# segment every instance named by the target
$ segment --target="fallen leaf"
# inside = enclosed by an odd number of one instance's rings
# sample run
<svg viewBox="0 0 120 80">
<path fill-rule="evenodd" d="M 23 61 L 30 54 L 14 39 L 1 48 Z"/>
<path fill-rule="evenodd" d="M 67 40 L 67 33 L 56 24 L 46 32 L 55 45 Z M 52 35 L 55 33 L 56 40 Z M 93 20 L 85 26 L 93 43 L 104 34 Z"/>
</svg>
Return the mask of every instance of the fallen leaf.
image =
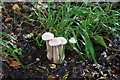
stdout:
<svg viewBox="0 0 120 80">
<path fill-rule="evenodd" d="M 56 65 L 54 64 L 49 64 L 51 69 L 55 69 L 56 67 Z"/>
<path fill-rule="evenodd" d="M 56 32 L 56 31 L 55 29 L 50 32 L 54 33 Z"/>
<path fill-rule="evenodd" d="M 52 75 L 49 75 L 47 79 L 48 80 L 54 80 L 56 77 Z"/>
<path fill-rule="evenodd" d="M 62 78 L 61 80 L 66 80 L 68 78 L 69 72 L 66 72 Z"/>
<path fill-rule="evenodd" d="M 46 67 L 42 67 L 42 69 L 46 70 L 47 68 Z"/>
<path fill-rule="evenodd" d="M 92 80 L 93 77 L 92 74 L 85 74 L 84 76 L 90 80 Z"/>
<path fill-rule="evenodd" d="M 27 38 L 32 38 L 34 35 L 35 34 L 31 33 L 27 35 L 29 37 Z"/>
<path fill-rule="evenodd" d="M 36 61 L 40 61 L 40 58 L 36 58 Z"/>
<path fill-rule="evenodd" d="M 19 8 L 19 5 L 18 4 L 14 4 L 12 8 L 14 10 Z"/>
<path fill-rule="evenodd" d="M 16 31 L 23 31 L 25 29 L 20 28 L 16 28 Z"/>
<path fill-rule="evenodd" d="M 12 20 L 14 18 L 9 17 L 5 19 L 5 22 L 8 22 Z"/>
<path fill-rule="evenodd" d="M 97 79 L 95 80 L 106 80 L 106 77 L 101 77 Z"/>
<path fill-rule="evenodd" d="M 21 64 L 19 62 L 15 61 L 11 61 L 10 64 L 10 66 L 14 67 L 15 66 L 20 66 Z"/>
<path fill-rule="evenodd" d="M 14 15 L 15 14 L 19 16 L 21 15 L 20 9 L 19 11 L 18 9 L 14 11 Z"/>
<path fill-rule="evenodd" d="M 29 7 L 26 5 L 22 5 L 23 9 L 27 10 Z"/>
<path fill-rule="evenodd" d="M 6 15 L 6 12 L 5 11 L 1 11 L 2 15 Z"/>
<path fill-rule="evenodd" d="M 108 56 L 105 58 L 108 60 L 111 58 L 115 57 L 116 55 L 117 54 L 112 54 Z"/>
<path fill-rule="evenodd" d="M 111 73 L 114 74 L 115 72 L 115 70 L 111 70 Z"/>
<path fill-rule="evenodd" d="M 30 21 L 36 21 L 33 19 L 27 19 Z"/>
<path fill-rule="evenodd" d="M 91 0 L 90 2 L 89 0 L 88 4 L 92 4 Z"/>
</svg>

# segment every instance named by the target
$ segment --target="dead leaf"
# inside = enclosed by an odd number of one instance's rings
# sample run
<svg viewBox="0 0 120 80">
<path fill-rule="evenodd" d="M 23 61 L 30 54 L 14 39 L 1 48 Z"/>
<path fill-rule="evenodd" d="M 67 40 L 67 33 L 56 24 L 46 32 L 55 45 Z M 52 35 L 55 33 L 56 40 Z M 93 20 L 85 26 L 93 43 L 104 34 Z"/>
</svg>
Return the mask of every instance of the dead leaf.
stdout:
<svg viewBox="0 0 120 80">
<path fill-rule="evenodd" d="M 56 77 L 52 75 L 49 75 L 47 79 L 48 80 L 54 80 Z"/>
<path fill-rule="evenodd" d="M 113 74 L 115 73 L 115 70 L 113 70 L 109 71 Z"/>
<path fill-rule="evenodd" d="M 54 29 L 50 32 L 55 33 L 57 31 Z"/>
<path fill-rule="evenodd" d="M 6 12 L 5 11 L 1 11 L 2 15 L 6 15 Z"/>
<path fill-rule="evenodd" d="M 61 80 L 66 80 L 68 78 L 69 72 L 66 72 L 62 78 Z"/>
<path fill-rule="evenodd" d="M 15 61 L 11 61 L 10 64 L 10 66 L 14 67 L 15 66 L 20 66 L 21 64 L 19 62 Z"/>
<path fill-rule="evenodd" d="M 21 15 L 21 14 L 20 10 L 15 10 L 14 13 L 15 14 L 19 16 Z"/>
<path fill-rule="evenodd" d="M 42 67 L 43 71 L 44 70 L 48 69 L 46 67 Z"/>
<path fill-rule="evenodd" d="M 116 56 L 116 54 L 112 54 L 106 57 L 107 60 Z"/>
<path fill-rule="evenodd" d="M 12 20 L 14 18 L 9 17 L 5 19 L 5 22 L 8 22 Z"/>
<path fill-rule="evenodd" d="M 54 64 L 49 64 L 51 69 L 55 69 L 56 67 L 56 65 Z"/>
<path fill-rule="evenodd" d="M 95 80 L 107 80 L 106 77 L 101 77 L 97 79 Z"/>
<path fill-rule="evenodd" d="M 89 0 L 88 4 L 92 4 L 91 0 L 90 2 Z"/>
<path fill-rule="evenodd" d="M 40 61 L 40 58 L 36 58 L 36 61 Z"/>
<path fill-rule="evenodd" d="M 33 19 L 27 19 L 30 21 L 36 21 Z"/>
<path fill-rule="evenodd" d="M 35 34 L 31 33 L 27 35 L 28 38 L 32 38 L 34 35 Z"/>
<path fill-rule="evenodd" d="M 85 74 L 85 77 L 89 79 L 90 80 L 92 80 L 93 77 L 92 74 Z"/>
<path fill-rule="evenodd" d="M 23 31 L 25 29 L 20 28 L 16 28 L 16 31 Z"/>
<path fill-rule="evenodd" d="M 29 7 L 26 5 L 22 5 L 23 9 L 27 10 Z"/>
<path fill-rule="evenodd" d="M 19 5 L 18 4 L 14 4 L 12 8 L 14 10 L 18 9 L 19 7 Z"/>
</svg>

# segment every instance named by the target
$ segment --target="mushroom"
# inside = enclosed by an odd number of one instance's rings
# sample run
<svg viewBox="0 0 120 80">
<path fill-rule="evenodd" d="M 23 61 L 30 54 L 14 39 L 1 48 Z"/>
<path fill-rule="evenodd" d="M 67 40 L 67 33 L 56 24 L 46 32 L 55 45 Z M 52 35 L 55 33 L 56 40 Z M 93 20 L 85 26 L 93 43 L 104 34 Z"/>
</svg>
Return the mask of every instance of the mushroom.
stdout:
<svg viewBox="0 0 120 80">
<path fill-rule="evenodd" d="M 62 44 L 61 43 L 61 40 L 58 38 L 53 38 L 53 39 L 49 41 L 49 45 L 52 46 L 53 52 L 53 62 L 57 64 L 60 63 L 60 59 L 59 54 L 58 45 Z"/>
<path fill-rule="evenodd" d="M 48 32 L 47 32 L 43 34 L 42 37 L 43 40 L 46 40 L 47 52 L 47 58 L 50 60 L 52 60 L 53 57 L 52 48 L 49 44 L 49 41 L 54 38 L 54 35 L 52 33 Z"/>
<path fill-rule="evenodd" d="M 67 41 L 64 37 L 57 37 L 61 40 L 61 44 L 58 46 L 60 58 L 62 58 L 62 54 L 63 46 L 64 45 L 68 42 Z"/>
<path fill-rule="evenodd" d="M 74 44 L 75 43 L 78 41 L 74 39 L 76 38 L 72 37 L 73 38 L 69 39 L 69 42 Z"/>
</svg>

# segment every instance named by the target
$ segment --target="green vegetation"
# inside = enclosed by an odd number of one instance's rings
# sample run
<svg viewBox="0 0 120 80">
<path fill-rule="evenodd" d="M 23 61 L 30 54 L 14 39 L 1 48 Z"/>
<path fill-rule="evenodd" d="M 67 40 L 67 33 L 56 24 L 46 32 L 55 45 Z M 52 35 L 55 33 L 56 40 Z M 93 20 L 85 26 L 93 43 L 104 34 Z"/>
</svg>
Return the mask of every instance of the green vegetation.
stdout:
<svg viewBox="0 0 120 80">
<path fill-rule="evenodd" d="M 0 46 L 2 46 L 2 48 L 0 49 L 7 50 L 10 54 L 9 55 L 14 57 L 12 58 L 15 58 L 18 62 L 22 64 L 17 56 L 17 54 L 20 55 L 22 55 L 22 49 L 17 47 L 16 45 L 9 41 L 2 39 L 3 38 L 6 36 L 6 37 L 10 38 L 15 41 L 17 41 L 15 38 L 8 34 L 3 32 L 0 32 L 0 34 L 4 35 L 2 36 L 4 37 L 0 38 Z"/>
<path fill-rule="evenodd" d="M 119 10 L 117 11 L 113 9 L 112 10 L 114 3 L 105 3 L 101 4 L 97 3 L 93 4 L 87 3 L 82 3 L 80 6 L 78 2 L 74 5 L 72 5 L 72 3 L 65 2 L 60 5 L 56 5 L 56 4 L 51 2 L 47 3 L 39 3 L 36 2 L 32 3 L 32 4 L 35 8 L 33 12 L 28 16 L 25 18 L 28 19 L 31 17 L 32 17 L 36 20 L 40 21 L 41 25 L 46 29 L 46 28 L 49 30 L 39 30 L 35 32 L 39 34 L 41 32 L 43 33 L 48 31 L 54 33 L 56 37 L 57 36 L 61 36 L 64 37 L 68 40 L 72 37 L 74 37 L 77 41 L 77 43 L 73 45 L 74 44 L 69 43 L 65 46 L 63 50 L 67 49 L 70 50 L 73 48 L 80 56 L 84 61 L 87 57 L 88 58 L 92 57 L 95 63 L 97 64 L 97 61 L 95 56 L 96 54 L 95 52 L 93 43 L 98 43 L 106 48 L 108 48 L 105 42 L 104 41 L 104 37 L 105 39 L 106 35 L 102 35 L 103 33 L 106 34 L 111 34 L 115 36 L 115 38 L 120 35 L 119 30 L 120 32 L 119 24 L 120 18 L 119 20 L 120 15 Z M 19 48 L 15 45 L 10 42 L 5 40 L 1 40 L 1 44 L 11 53 L 14 58 L 18 61 L 18 58 L 16 57 L 16 53 L 20 55 L 22 55 L 21 49 Z M 44 45 L 42 40 L 39 41 L 41 35 L 38 36 L 33 39 L 36 41 L 39 47 Z M 7 43 L 11 44 L 14 49 L 12 49 L 9 45 L 5 44 Z M 36 24 L 30 23 L 26 21 L 26 23 L 31 24 L 29 25 L 36 26 L 34 25 Z M 9 35 L 8 34 L 2 33 L 2 34 L 7 36 Z M 65 56 L 65 51 L 63 51 L 63 56 Z M 10 38 L 14 39 L 11 35 Z M 70 47 L 71 45 L 72 47 L 72 48 Z M 36 7 L 34 6 L 38 6 Z M 63 58 L 62 60 L 64 60 Z M 3 6 L 4 8 L 4 5 Z"/>
<path fill-rule="evenodd" d="M 99 43 L 100 44 L 106 48 L 108 47 L 104 41 L 104 37 L 106 37 L 101 35 L 103 33 L 117 35 L 120 29 L 118 26 L 119 26 L 119 9 L 118 11 L 114 10 L 112 10 L 112 5 L 115 5 L 113 4 L 108 3 L 100 4 L 99 3 L 93 4 L 88 4 L 84 3 L 80 6 L 75 5 L 71 5 L 71 3 L 65 3 L 61 5 L 63 6 L 55 6 L 55 4 L 54 3 L 50 3 L 44 4 L 35 3 L 32 5 L 39 5 L 39 7 L 38 7 L 34 10 L 35 14 L 38 18 L 37 19 L 41 22 L 43 27 L 48 27 L 50 32 L 52 32 L 54 29 L 55 33 L 54 31 L 55 36 L 62 36 L 66 38 L 67 40 L 71 37 L 74 37 L 77 41 L 77 42 L 73 49 L 74 49 L 79 53 L 82 58 L 82 59 L 86 59 L 82 56 L 84 55 L 89 58 L 92 56 L 93 59 L 96 64 L 97 62 L 95 58 L 95 54 L 93 42 Z M 86 54 L 83 53 L 83 48 L 85 48 L 85 52 Z M 65 48 L 69 49 L 71 48 L 67 47 L 72 44 L 70 44 Z M 102 6 L 105 6 L 103 9 Z M 88 6 L 92 5 L 91 6 L 91 7 Z M 44 7 L 47 6 L 47 8 Z"/>
<path fill-rule="evenodd" d="M 47 79 L 47 80 L 51 79 L 58 80 L 56 79 L 65 80 L 75 79 L 84 80 L 119 80 L 120 78 L 120 39 L 120 7 L 119 2 L 107 2 L 109 1 L 103 2 L 28 2 L 21 0 L 18 2 L 1 2 L 0 11 L 2 13 L 1 17 L 2 23 L 2 29 L 0 33 L 1 37 L 0 38 L 0 48 L 1 54 L 0 61 L 2 65 L 2 70 L 0 70 L 0 79 L 15 79 L 19 78 L 32 79 L 34 78 L 39 79 Z"/>
</svg>

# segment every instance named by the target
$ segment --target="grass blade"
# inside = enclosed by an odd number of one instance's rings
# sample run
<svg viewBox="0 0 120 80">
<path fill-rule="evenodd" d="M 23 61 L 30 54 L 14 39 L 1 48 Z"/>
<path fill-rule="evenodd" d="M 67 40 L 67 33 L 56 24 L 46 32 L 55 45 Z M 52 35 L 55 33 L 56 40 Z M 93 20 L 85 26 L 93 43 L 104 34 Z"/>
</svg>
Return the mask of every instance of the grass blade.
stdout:
<svg viewBox="0 0 120 80">
<path fill-rule="evenodd" d="M 0 32 L 0 34 L 4 34 L 3 35 L 8 37 L 14 40 L 18 40 L 16 39 L 12 36 L 6 33 L 2 32 Z"/>
</svg>

